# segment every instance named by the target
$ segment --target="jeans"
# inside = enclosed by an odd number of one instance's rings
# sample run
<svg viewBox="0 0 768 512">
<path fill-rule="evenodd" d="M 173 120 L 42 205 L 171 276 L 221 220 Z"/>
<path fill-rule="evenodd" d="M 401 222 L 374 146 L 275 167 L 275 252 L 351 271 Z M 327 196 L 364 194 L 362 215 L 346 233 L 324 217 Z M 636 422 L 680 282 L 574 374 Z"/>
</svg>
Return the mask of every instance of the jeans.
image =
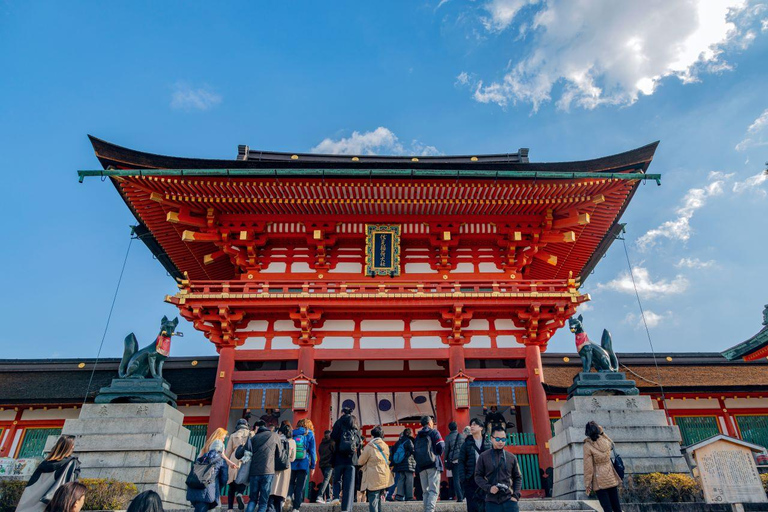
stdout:
<svg viewBox="0 0 768 512">
<path fill-rule="evenodd" d="M 334 467 L 333 479 L 334 481 L 334 496 L 340 497 L 342 512 L 351 512 L 355 497 L 355 467 L 350 465 L 343 465 Z"/>
<path fill-rule="evenodd" d="M 455 474 L 449 479 L 449 485 L 453 484 L 452 485 L 452 490 L 453 490 L 456 502 L 462 502 L 464 499 L 464 494 L 461 481 Z"/>
<path fill-rule="evenodd" d="M 322 498 L 328 500 L 332 499 L 332 493 L 331 482 L 333 474 L 333 467 L 325 467 L 321 469 L 323 476 L 323 480 L 318 489 L 318 498 Z"/>
<path fill-rule="evenodd" d="M 489 502 L 485 502 L 486 512 L 519 512 L 519 507 L 518 502 L 510 500 L 501 503 Z"/>
<path fill-rule="evenodd" d="M 383 490 L 378 490 L 374 491 L 368 490 L 367 493 L 367 498 L 369 505 L 369 512 L 380 512 L 381 508 L 381 494 L 386 489 L 381 489 Z"/>
<path fill-rule="evenodd" d="M 274 474 L 267 475 L 250 475 L 250 481 L 249 502 L 245 512 L 254 512 L 258 502 L 258 507 L 257 512 L 266 512 L 272 481 L 274 477 Z"/>
<path fill-rule="evenodd" d="M 419 474 L 423 494 L 424 512 L 435 512 L 436 505 L 439 493 L 440 475 L 440 471 L 436 468 L 428 468 L 430 469 L 422 470 Z"/>
<path fill-rule="evenodd" d="M 211 504 L 207 502 L 203 502 L 197 501 L 196 502 L 192 502 L 194 509 L 195 512 L 208 512 L 210 509 L 209 505 L 210 506 Z M 214 502 L 213 504 L 214 508 L 216 505 Z"/>
<path fill-rule="evenodd" d="M 473 479 L 464 481 L 464 490 L 467 507 L 467 512 L 478 512 L 483 509 L 483 505 L 484 497 L 481 499 L 475 495 L 478 488 L 476 484 Z"/>
<path fill-rule="evenodd" d="M 237 484 L 233 482 L 229 484 L 228 493 L 228 500 L 227 509 L 232 510 L 235 504 L 235 495 L 239 493 L 243 493 L 245 491 L 246 485 L 241 484 Z"/>
<path fill-rule="evenodd" d="M 305 489 L 308 472 L 305 470 L 292 470 L 290 479 L 289 494 L 292 498 L 292 504 L 293 510 L 300 510 L 301 504 L 303 503 L 305 496 Z"/>
<path fill-rule="evenodd" d="M 268 503 L 267 512 L 282 512 L 282 510 L 285 499 L 281 496 L 271 495 L 269 498 Z"/>
<path fill-rule="evenodd" d="M 407 501 L 413 500 L 414 496 L 414 491 L 413 487 L 414 481 L 414 474 L 411 472 L 398 472 L 395 474 L 396 490 L 396 496 L 402 498 Z"/>
<path fill-rule="evenodd" d="M 621 512 L 621 509 L 619 499 L 618 487 L 611 487 L 613 488 L 603 489 L 595 491 L 601 506 L 604 512 Z"/>
</svg>

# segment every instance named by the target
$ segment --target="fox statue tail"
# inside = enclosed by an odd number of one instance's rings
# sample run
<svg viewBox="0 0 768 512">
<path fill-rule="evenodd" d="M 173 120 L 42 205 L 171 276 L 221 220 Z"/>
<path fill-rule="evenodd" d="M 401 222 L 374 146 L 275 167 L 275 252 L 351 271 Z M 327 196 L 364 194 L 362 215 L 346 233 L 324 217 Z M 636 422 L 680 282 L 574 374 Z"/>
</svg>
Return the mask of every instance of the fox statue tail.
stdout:
<svg viewBox="0 0 768 512">
<path fill-rule="evenodd" d="M 130 333 L 124 340 L 124 352 L 120 363 L 119 368 L 118 374 L 120 378 L 125 378 L 128 367 L 129 362 L 131 358 L 138 350 L 138 343 L 134 333 Z"/>
<path fill-rule="evenodd" d="M 601 342 L 601 347 L 608 353 L 610 360 L 611 371 L 617 372 L 619 368 L 618 360 L 612 348 L 612 339 L 610 334 L 608 330 L 604 329 Z"/>
</svg>

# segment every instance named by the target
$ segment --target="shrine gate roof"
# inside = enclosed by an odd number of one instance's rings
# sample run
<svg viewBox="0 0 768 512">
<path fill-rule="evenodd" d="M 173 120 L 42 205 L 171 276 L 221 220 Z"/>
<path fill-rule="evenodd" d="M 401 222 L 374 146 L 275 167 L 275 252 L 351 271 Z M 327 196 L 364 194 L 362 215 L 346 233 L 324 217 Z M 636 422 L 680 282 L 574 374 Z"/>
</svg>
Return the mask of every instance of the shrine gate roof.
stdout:
<svg viewBox="0 0 768 512">
<path fill-rule="evenodd" d="M 547 243 L 547 251 L 558 263 L 533 262 L 526 279 L 565 279 L 569 273 L 586 277 L 621 229 L 619 219 L 641 181 L 661 178 L 646 172 L 659 142 L 616 155 L 575 162 L 529 163 L 527 148 L 516 153 L 469 156 L 405 157 L 298 154 L 255 151 L 240 145 L 237 160 L 216 160 L 169 157 L 131 150 L 91 137 L 96 155 L 104 171 L 80 171 L 80 176 L 108 175 L 140 223 L 136 231 L 174 277 L 180 277 L 185 270 L 191 279 L 227 280 L 235 277 L 235 267 L 225 258 L 205 265 L 205 256 L 218 250 L 213 243 L 190 243 L 184 240 L 185 226 L 167 221 L 181 209 L 199 218 L 209 211 L 219 218 L 236 222 L 246 217 L 289 223 L 320 219 L 349 222 L 374 222 L 421 223 L 433 221 L 473 222 L 495 225 L 510 221 L 540 223 L 543 215 L 554 213 L 554 224 L 568 224 L 576 241 Z M 582 222 L 571 222 L 574 215 L 581 215 Z"/>
</svg>

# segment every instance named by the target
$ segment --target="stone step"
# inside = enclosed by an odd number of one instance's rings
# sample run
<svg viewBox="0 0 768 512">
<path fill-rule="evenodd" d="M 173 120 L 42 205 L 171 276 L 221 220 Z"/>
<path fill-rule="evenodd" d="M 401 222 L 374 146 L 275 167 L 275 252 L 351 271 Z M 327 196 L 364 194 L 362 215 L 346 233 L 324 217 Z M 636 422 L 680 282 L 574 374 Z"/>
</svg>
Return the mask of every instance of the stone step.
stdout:
<svg viewBox="0 0 768 512">
<path fill-rule="evenodd" d="M 524 499 L 519 502 L 519 509 L 523 512 L 544 511 L 549 512 L 586 511 L 595 511 L 600 509 L 596 501 L 588 501 L 541 499 Z M 422 512 L 424 508 L 422 501 L 415 501 L 411 502 L 388 502 L 382 503 L 381 512 Z M 305 512 L 340 512 L 340 505 L 305 503 L 300 509 Z M 466 512 L 466 503 L 438 502 L 436 512 Z M 368 512 L 368 503 L 355 503 L 352 512 Z M 175 509 L 165 508 L 166 512 L 170 512 Z M 188 508 L 183 512 L 189 512 Z"/>
</svg>

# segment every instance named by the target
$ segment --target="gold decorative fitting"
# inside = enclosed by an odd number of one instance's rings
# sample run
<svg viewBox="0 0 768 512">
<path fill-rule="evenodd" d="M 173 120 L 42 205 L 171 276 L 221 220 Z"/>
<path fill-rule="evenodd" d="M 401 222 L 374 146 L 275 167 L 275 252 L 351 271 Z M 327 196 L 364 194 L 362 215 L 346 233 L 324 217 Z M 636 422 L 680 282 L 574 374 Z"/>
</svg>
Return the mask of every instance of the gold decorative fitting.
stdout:
<svg viewBox="0 0 768 512">
<path fill-rule="evenodd" d="M 82 362 L 78 364 L 78 368 L 82 369 L 83 368 L 85 367 L 85 363 L 83 362 Z"/>
<path fill-rule="evenodd" d="M 449 279 L 448 278 L 448 275 L 444 275 L 441 277 L 445 280 Z"/>
<path fill-rule="evenodd" d="M 413 162 L 418 162 L 419 160 L 418 158 L 414 157 L 410 160 Z"/>
<path fill-rule="evenodd" d="M 356 161 L 355 162 L 359 161 L 359 157 L 355 156 L 353 158 L 352 156 L 352 161 Z"/>
<path fill-rule="evenodd" d="M 563 361 L 565 362 L 569 362 L 570 360 L 570 358 L 566 356 L 564 358 L 563 356 Z"/>
<path fill-rule="evenodd" d="M 196 366 L 198 365 L 198 361 L 197 360 L 193 360 L 191 363 L 192 366 Z"/>
<path fill-rule="evenodd" d="M 321 279 L 325 276 L 322 274 L 318 274 L 318 278 Z"/>
<path fill-rule="evenodd" d="M 472 156 L 470 160 L 473 162 L 479 161 L 478 160 L 478 158 L 476 156 Z"/>
<path fill-rule="evenodd" d="M 248 279 L 253 279 L 254 275 L 252 274 L 248 274 Z"/>
<path fill-rule="evenodd" d="M 666 361 L 670 362 L 674 359 L 671 356 L 667 356 L 666 359 Z"/>
<path fill-rule="evenodd" d="M 295 155 L 295 154 L 291 156 L 291 159 L 294 160 L 298 160 L 299 156 L 298 158 L 298 155 Z"/>
</svg>

